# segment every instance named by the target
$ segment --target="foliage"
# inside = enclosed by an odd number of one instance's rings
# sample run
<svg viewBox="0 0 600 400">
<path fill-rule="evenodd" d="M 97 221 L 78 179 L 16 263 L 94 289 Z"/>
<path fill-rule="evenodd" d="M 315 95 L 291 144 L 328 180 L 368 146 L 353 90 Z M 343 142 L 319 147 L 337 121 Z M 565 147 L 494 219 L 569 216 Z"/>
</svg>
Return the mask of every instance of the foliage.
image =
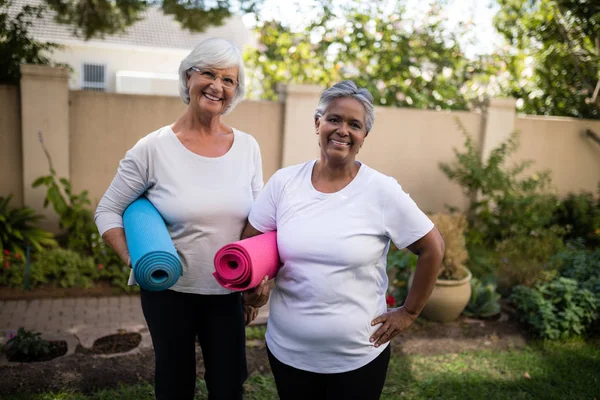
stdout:
<svg viewBox="0 0 600 400">
<path fill-rule="evenodd" d="M 564 239 L 568 241 L 575 240 L 582 240 L 584 244 L 591 248 L 600 247 L 600 189 L 599 187 L 598 199 L 595 199 L 593 194 L 589 192 L 585 192 L 578 194 L 570 193 L 560 204 L 554 215 L 555 224 L 566 227 L 567 231 Z"/>
<path fill-rule="evenodd" d="M 481 156 L 478 144 L 458 120 L 459 127 L 465 136 L 464 150 L 454 149 L 456 160 L 451 163 L 441 163 L 440 168 L 447 177 L 461 186 L 464 192 L 471 200 L 467 215 L 469 224 L 466 236 L 466 245 L 471 258 L 469 268 L 484 274 L 491 272 L 507 258 L 497 258 L 505 250 L 513 250 L 511 258 L 517 260 L 520 256 L 522 262 L 527 262 L 525 258 L 531 249 L 537 249 L 537 260 L 545 264 L 552 246 L 559 250 L 561 246 L 560 240 L 564 232 L 561 227 L 555 225 L 554 215 L 559 203 L 549 188 L 551 181 L 549 173 L 534 173 L 527 176 L 523 176 L 526 169 L 531 165 L 531 161 L 521 161 L 511 166 L 506 165 L 518 147 L 518 136 L 515 132 L 506 140 L 490 151 L 486 159 Z M 526 250 L 522 254 L 518 254 L 519 249 Z M 537 266 L 538 271 L 544 266 Z"/>
<path fill-rule="evenodd" d="M 0 196 L 0 251 L 6 251 L 18 254 L 24 258 L 26 246 L 30 245 L 33 250 L 39 252 L 43 251 L 45 247 L 51 247 L 57 245 L 52 234 L 36 226 L 36 225 L 43 217 L 35 213 L 35 211 L 28 207 L 12 208 L 8 205 L 12 199 L 12 194 L 6 198 Z"/>
<path fill-rule="evenodd" d="M 76 251 L 86 254 L 91 254 L 91 235 L 97 232 L 92 213 L 88 207 L 90 204 L 88 197 L 88 192 L 84 191 L 79 194 L 73 193 L 70 181 L 65 178 L 58 178 L 56 172 L 53 167 L 51 158 L 44 144 L 42 135 L 40 131 L 39 139 L 49 163 L 50 171 L 49 175 L 40 177 L 34 181 L 32 185 L 34 188 L 42 186 L 47 187 L 47 192 L 44 201 L 44 207 L 51 205 L 60 218 L 59 223 L 61 228 L 66 230 L 67 234 L 67 248 Z"/>
<path fill-rule="evenodd" d="M 33 359 L 46 354 L 49 352 L 49 342 L 41 338 L 41 334 L 40 333 L 27 330 L 21 327 L 18 330 L 16 335 L 9 340 L 3 348 L 3 350 L 9 360 L 16 359 Z"/>
<path fill-rule="evenodd" d="M 492 262 L 496 276 L 502 289 L 509 289 L 516 285 L 532 286 L 537 283 L 547 281 L 557 275 L 552 261 L 555 254 L 562 250 L 564 244 L 561 238 L 562 230 L 555 228 L 550 228 L 537 231 L 529 235 L 520 234 L 505 239 L 497 244 Z"/>
<path fill-rule="evenodd" d="M 467 109 L 469 105 L 468 84 L 480 74 L 489 74 L 484 62 L 467 60 L 456 40 L 462 32 L 450 32 L 445 27 L 439 2 L 431 6 L 430 10 L 422 16 L 423 22 L 405 18 L 405 1 L 395 0 L 386 5 L 379 2 L 353 1 L 334 11 L 326 5 L 321 11 L 315 9 L 316 18 L 302 31 L 294 31 L 277 21 L 267 21 L 258 27 L 260 43 L 257 49 L 249 49 L 245 55 L 247 68 L 255 75 L 250 75 L 250 93 L 260 92 L 260 97 L 271 100 L 277 99 L 279 84 L 317 84 L 321 86 L 329 86 L 344 79 L 351 79 L 371 92 L 376 104 L 384 105 L 433 109 Z"/>
<path fill-rule="evenodd" d="M 0 260 L 1 264 L 0 271 L 0 287 L 4 286 L 11 287 L 23 287 L 25 275 L 25 258 L 19 253 L 12 253 L 5 249 L 0 255 Z"/>
<path fill-rule="evenodd" d="M 52 63 L 46 55 L 61 46 L 54 43 L 47 43 L 36 40 L 30 36 L 29 30 L 35 20 L 40 19 L 46 10 L 44 6 L 24 5 L 16 15 L 8 14 L 13 4 L 12 0 L 0 0 L 0 83 L 7 84 L 18 84 L 20 80 L 20 64 L 39 64 L 46 65 Z"/>
<path fill-rule="evenodd" d="M 467 227 L 467 218 L 462 214 L 450 214 L 438 213 L 430 216 L 430 218 L 440 232 L 444 240 L 445 246 L 445 251 L 442 263 L 442 269 L 439 275 L 440 279 L 458 280 L 465 277 L 465 271 L 460 267 L 464 267 L 468 257 L 465 239 L 465 231 Z"/>
<path fill-rule="evenodd" d="M 516 286 L 510 299 L 516 306 L 520 314 L 520 319 L 528 325 L 536 335 L 548 339 L 558 339 L 583 335 L 598 318 L 598 299 L 589 290 L 580 288 L 577 281 L 564 277 L 559 277 L 554 280 L 546 283 L 539 284 L 532 288 L 524 286 Z"/>
<path fill-rule="evenodd" d="M 389 251 L 387 257 L 387 270 L 390 277 L 391 283 L 390 287 L 388 291 L 394 298 L 394 304 L 403 304 L 408 294 L 408 283 L 411 273 L 415 270 L 417 261 L 417 256 L 411 252 L 406 250 L 400 250 L 392 246 Z"/>
<path fill-rule="evenodd" d="M 600 298 L 600 247 L 593 250 L 587 250 L 583 245 L 583 241 L 569 243 L 566 248 L 555 256 L 553 260 L 559 271 L 560 275 L 569 278 L 576 280 L 579 284 L 581 288 L 589 290 Z"/>
<path fill-rule="evenodd" d="M 496 284 L 492 281 L 483 282 L 478 279 L 473 277 L 470 282 L 471 286 L 471 296 L 468 304 L 463 312 L 464 315 L 476 318 L 488 318 L 499 314 L 501 310 L 500 307 L 499 300 L 501 296 L 496 291 Z"/>
<path fill-rule="evenodd" d="M 248 326 L 245 328 L 246 334 L 246 340 L 265 340 L 266 328 L 266 326 L 262 325 L 256 325 L 254 326 Z"/>
<path fill-rule="evenodd" d="M 99 278 L 100 274 L 94 260 L 90 257 L 83 256 L 76 252 L 64 249 L 54 249 L 43 254 L 39 258 L 32 266 L 31 276 L 32 284 L 36 286 L 50 282 L 55 283 L 59 286 L 64 288 L 77 287 L 88 288 L 93 286 L 93 282 Z"/>
<path fill-rule="evenodd" d="M 594 94 L 600 78 L 600 3 L 596 0 L 497 0 L 501 8 L 493 21 L 497 29 L 515 49 L 507 67 L 510 78 L 505 92 L 509 95 L 518 98 L 523 102 L 522 111 L 529 114 L 535 114 L 569 116 L 584 118 L 600 118 L 600 95 Z"/>
<path fill-rule="evenodd" d="M 96 0 L 92 5 L 89 1 L 81 0 L 44 0 L 56 13 L 55 18 L 57 22 L 70 25 L 74 34 L 87 40 L 96 37 L 102 37 L 106 34 L 117 34 L 125 32 L 126 28 L 144 18 L 144 13 L 148 11 L 149 7 L 160 6 L 162 11 L 167 15 L 172 15 L 183 27 L 192 31 L 202 32 L 210 26 L 218 26 L 223 24 L 225 20 L 233 15 L 234 5 L 238 5 L 242 12 L 252 12 L 261 4 L 262 0 L 240 0 L 234 1 L 226 0 L 212 1 L 198 0 L 190 1 L 168 0 L 130 0 L 124 1 Z"/>
</svg>

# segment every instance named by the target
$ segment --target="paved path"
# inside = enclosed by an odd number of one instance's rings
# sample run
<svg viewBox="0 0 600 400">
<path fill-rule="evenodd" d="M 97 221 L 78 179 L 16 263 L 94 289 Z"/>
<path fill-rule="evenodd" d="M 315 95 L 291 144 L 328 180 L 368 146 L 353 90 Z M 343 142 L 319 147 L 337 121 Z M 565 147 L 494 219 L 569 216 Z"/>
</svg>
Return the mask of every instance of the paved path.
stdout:
<svg viewBox="0 0 600 400">
<path fill-rule="evenodd" d="M 141 348 L 152 346 L 151 342 L 143 315 L 139 296 L 118 296 L 116 297 L 99 297 L 6 301 L 0 301 L 0 342 L 5 342 L 11 334 L 16 332 L 19 327 L 40 332 L 47 338 L 61 338 L 69 342 L 69 353 L 73 352 L 78 343 L 87 348 L 91 348 L 95 340 L 101 337 L 122 331 L 133 332 L 138 332 L 142 334 Z M 265 324 L 268 317 L 268 305 L 261 309 L 258 317 L 252 324 Z"/>
</svg>

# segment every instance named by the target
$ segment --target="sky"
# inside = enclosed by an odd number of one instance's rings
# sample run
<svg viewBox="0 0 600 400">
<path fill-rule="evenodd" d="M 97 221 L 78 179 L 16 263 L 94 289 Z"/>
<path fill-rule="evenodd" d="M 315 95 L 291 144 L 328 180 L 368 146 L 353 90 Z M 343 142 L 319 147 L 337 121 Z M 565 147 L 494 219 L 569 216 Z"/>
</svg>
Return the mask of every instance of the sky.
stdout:
<svg viewBox="0 0 600 400">
<path fill-rule="evenodd" d="M 498 7 L 494 0 L 447 0 L 448 5 L 444 6 L 443 12 L 447 17 L 446 24 L 451 28 L 462 22 L 472 21 L 471 34 L 463 38 L 461 44 L 467 56 L 471 56 L 493 52 L 494 48 L 500 44 L 500 38 L 493 27 L 492 20 Z M 272 0 L 264 0 L 260 18 L 264 20 L 275 19 L 295 29 L 300 29 L 309 20 L 312 15 L 310 6 L 313 2 L 309 0 L 290 1 Z M 406 18 L 418 18 L 419 14 L 428 8 L 432 0 L 405 0 L 407 12 Z M 251 18 L 244 19 L 249 26 L 253 23 Z M 339 5 L 353 0 L 338 0 Z"/>
</svg>

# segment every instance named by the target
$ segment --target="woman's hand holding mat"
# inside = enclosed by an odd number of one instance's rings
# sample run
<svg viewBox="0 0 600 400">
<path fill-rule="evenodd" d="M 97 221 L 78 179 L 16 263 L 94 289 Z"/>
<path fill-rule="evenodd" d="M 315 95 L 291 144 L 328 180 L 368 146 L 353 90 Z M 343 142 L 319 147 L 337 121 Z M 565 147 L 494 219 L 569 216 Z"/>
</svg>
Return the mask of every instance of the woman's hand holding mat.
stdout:
<svg viewBox="0 0 600 400">
<path fill-rule="evenodd" d="M 226 245 L 217 252 L 214 259 L 215 270 L 213 274 L 218 283 L 228 289 L 235 291 L 245 291 L 256 288 L 255 293 L 249 293 L 250 301 L 265 302 L 268 297 L 268 285 L 267 280 L 275 276 L 280 266 L 277 244 L 277 233 L 273 231 L 242 240 Z"/>
</svg>

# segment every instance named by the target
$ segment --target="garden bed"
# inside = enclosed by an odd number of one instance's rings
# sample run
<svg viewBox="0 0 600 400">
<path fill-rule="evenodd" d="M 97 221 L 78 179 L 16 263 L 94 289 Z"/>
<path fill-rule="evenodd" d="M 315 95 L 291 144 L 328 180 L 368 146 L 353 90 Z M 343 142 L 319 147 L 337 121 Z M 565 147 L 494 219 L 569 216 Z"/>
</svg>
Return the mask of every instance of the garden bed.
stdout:
<svg viewBox="0 0 600 400">
<path fill-rule="evenodd" d="M 79 351 L 75 354 L 42 363 L 24 364 L 7 367 L 0 367 L 0 396 L 22 392 L 30 393 L 57 390 L 74 390 L 88 393 L 104 388 L 112 388 L 120 385 L 152 381 L 154 372 L 154 357 L 151 349 L 143 349 L 137 354 L 110 358 L 98 357 L 91 351 Z M 399 356 L 417 354 L 428 355 L 454 353 L 478 349 L 501 350 L 524 346 L 526 341 L 515 321 L 479 321 L 462 318 L 455 322 L 442 324 L 428 322 L 419 318 L 413 326 L 393 340 L 393 353 Z M 252 338 L 252 345 L 246 348 L 249 374 L 269 374 L 270 370 L 263 340 Z M 201 351 L 197 348 L 197 375 L 203 377 L 204 369 Z"/>
<path fill-rule="evenodd" d="M 28 290 L 21 288 L 0 287 L 0 301 L 19 300 L 27 300 L 51 298 L 64 298 L 87 297 L 104 297 L 118 295 L 140 295 L 136 292 L 124 291 L 122 289 L 112 286 L 107 282 L 98 282 L 95 286 L 88 288 L 80 288 L 76 287 L 70 288 L 65 288 L 49 285 Z"/>
</svg>

